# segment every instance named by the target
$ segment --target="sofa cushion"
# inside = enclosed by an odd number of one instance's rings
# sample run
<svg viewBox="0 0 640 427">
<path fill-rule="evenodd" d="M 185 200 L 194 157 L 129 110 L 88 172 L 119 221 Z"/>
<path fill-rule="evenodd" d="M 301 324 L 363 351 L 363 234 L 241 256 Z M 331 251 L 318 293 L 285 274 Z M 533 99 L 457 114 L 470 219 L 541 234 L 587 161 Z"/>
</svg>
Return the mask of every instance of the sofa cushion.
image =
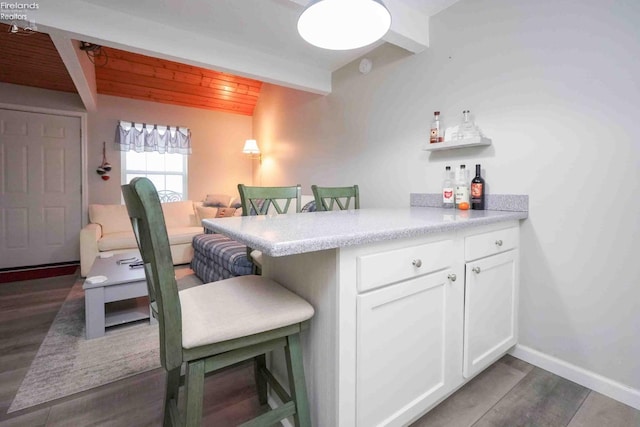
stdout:
<svg viewBox="0 0 640 427">
<path fill-rule="evenodd" d="M 170 202 L 161 204 L 167 228 L 198 226 L 199 224 L 196 218 L 196 216 L 192 201 L 180 201 L 178 202 Z"/>
<path fill-rule="evenodd" d="M 190 244 L 195 236 L 203 234 L 203 229 L 200 225 L 195 227 L 176 227 L 168 229 L 170 245 L 183 244 Z"/>
<path fill-rule="evenodd" d="M 136 249 L 138 246 L 133 231 L 127 231 L 125 232 L 110 233 L 105 235 L 98 241 L 98 249 L 101 251 L 106 251 L 122 249 Z M 176 227 L 168 229 L 169 241 L 170 245 L 186 244 L 191 243 L 194 236 L 204 233 L 202 227 Z"/>
<path fill-rule="evenodd" d="M 122 232 L 117 232 L 105 234 L 98 241 L 98 247 L 99 251 L 106 251 L 124 249 L 135 249 L 138 247 L 133 231 L 120 231 Z"/>
<path fill-rule="evenodd" d="M 103 235 L 128 231 L 132 233 L 132 228 L 129 216 L 125 205 L 120 205 L 112 204 L 108 205 L 96 204 L 91 204 L 89 207 L 89 214 L 90 222 L 102 225 L 101 226 Z"/>
</svg>

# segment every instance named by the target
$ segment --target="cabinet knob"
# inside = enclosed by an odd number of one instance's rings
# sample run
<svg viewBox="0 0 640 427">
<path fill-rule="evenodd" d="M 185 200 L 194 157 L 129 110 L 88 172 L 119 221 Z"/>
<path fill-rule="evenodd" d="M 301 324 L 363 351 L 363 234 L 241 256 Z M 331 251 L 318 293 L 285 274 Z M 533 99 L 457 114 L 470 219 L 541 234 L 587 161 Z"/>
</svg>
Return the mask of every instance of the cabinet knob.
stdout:
<svg viewBox="0 0 640 427">
<path fill-rule="evenodd" d="M 447 276 L 450 281 L 455 282 L 457 279 L 457 275 L 452 273 Z"/>
<path fill-rule="evenodd" d="M 502 246 L 503 245 L 503 241 L 501 240 L 496 240 L 495 244 L 498 246 Z"/>
<path fill-rule="evenodd" d="M 476 266 L 477 267 L 472 268 L 472 271 L 477 274 L 479 274 L 481 271 L 480 267 Z"/>
<path fill-rule="evenodd" d="M 418 268 L 420 268 L 422 265 L 422 261 L 419 259 L 415 259 L 412 261 L 412 265 Z"/>
</svg>

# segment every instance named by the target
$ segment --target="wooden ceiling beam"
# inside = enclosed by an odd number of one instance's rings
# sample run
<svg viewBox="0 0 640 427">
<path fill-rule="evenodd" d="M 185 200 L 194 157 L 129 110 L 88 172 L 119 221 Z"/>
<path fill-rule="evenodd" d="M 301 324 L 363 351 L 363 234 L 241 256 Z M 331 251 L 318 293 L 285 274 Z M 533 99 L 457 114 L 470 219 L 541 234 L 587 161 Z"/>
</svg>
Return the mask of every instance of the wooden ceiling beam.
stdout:
<svg viewBox="0 0 640 427">
<path fill-rule="evenodd" d="M 87 111 L 93 112 L 97 110 L 97 94 L 95 72 L 93 64 L 89 61 L 84 52 L 79 49 L 79 43 L 67 37 L 62 32 L 52 31 L 50 36 L 74 84 Z"/>
</svg>

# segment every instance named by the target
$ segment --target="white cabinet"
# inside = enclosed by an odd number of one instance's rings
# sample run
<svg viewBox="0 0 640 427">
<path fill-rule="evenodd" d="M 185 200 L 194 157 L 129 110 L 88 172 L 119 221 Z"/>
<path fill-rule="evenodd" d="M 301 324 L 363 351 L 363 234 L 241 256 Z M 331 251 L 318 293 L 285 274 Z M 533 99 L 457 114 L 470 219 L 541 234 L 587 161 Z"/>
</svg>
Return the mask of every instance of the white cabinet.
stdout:
<svg viewBox="0 0 640 427">
<path fill-rule="evenodd" d="M 519 227 L 511 225 L 491 226 L 449 234 L 442 240 L 376 250 L 370 248 L 355 255 L 357 292 L 356 301 L 355 425 L 361 427 L 406 425 L 437 404 L 463 383 L 484 369 L 504 354 L 517 340 L 518 264 Z"/>
<path fill-rule="evenodd" d="M 425 408 L 439 400 L 449 391 L 451 382 L 447 377 L 448 367 L 456 358 L 451 356 L 457 351 L 451 347 L 456 341 L 450 338 L 460 327 L 449 317 L 452 310 L 450 305 L 455 303 L 450 290 L 453 277 L 450 269 L 412 279 L 357 296 L 357 359 L 356 370 L 357 426 L 362 427 L 397 425 L 404 425 Z"/>
<path fill-rule="evenodd" d="M 465 243 L 465 251 L 467 259 L 465 275 L 464 340 L 463 373 L 465 378 L 470 378 L 481 371 L 501 356 L 517 342 L 518 267 L 518 228 L 515 227 L 467 237 Z"/>
<path fill-rule="evenodd" d="M 453 235 L 443 235 L 440 239 L 416 240 L 411 243 L 396 242 L 394 247 L 387 245 L 363 248 L 355 253 L 357 292 L 355 296 L 356 319 L 355 426 L 362 427 L 406 425 L 446 395 L 454 388 L 461 365 L 462 341 L 463 263 L 455 263 L 456 253 Z"/>
</svg>

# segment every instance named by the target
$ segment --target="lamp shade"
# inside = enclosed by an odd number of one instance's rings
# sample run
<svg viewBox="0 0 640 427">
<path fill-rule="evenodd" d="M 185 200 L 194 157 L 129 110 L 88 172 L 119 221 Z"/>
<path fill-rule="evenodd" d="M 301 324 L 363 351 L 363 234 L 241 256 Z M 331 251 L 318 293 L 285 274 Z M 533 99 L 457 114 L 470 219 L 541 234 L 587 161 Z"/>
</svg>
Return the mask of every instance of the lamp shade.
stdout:
<svg viewBox="0 0 640 427">
<path fill-rule="evenodd" d="M 249 139 L 251 140 L 246 140 L 242 152 L 246 154 L 260 154 L 260 151 L 257 144 L 257 141 L 253 139 Z"/>
<path fill-rule="evenodd" d="M 302 38 L 314 46 L 331 50 L 347 50 L 366 46 L 382 38 L 390 28 L 391 22 L 391 17 L 390 13 L 381 0 L 314 0 L 303 12 L 298 21 L 298 31 Z"/>
</svg>

